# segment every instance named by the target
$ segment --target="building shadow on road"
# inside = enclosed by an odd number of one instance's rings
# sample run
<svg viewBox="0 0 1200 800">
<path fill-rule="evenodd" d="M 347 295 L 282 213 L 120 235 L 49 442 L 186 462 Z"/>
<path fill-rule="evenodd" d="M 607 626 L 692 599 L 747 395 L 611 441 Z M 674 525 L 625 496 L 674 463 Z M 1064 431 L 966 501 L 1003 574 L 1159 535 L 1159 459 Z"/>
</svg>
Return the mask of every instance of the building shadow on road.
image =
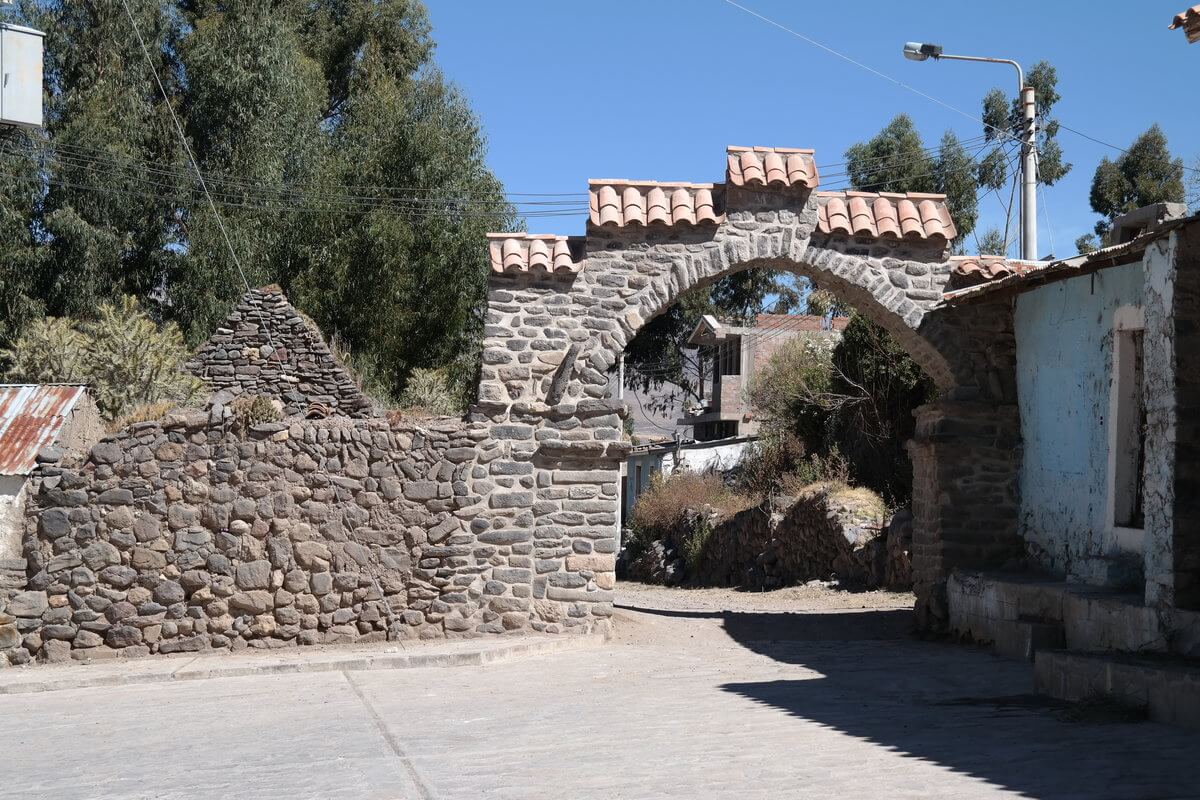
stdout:
<svg viewBox="0 0 1200 800">
<path fill-rule="evenodd" d="M 1025 797 L 1057 800 L 1156 798 L 1200 798 L 1200 739 L 1192 732 L 1146 723 L 1087 724 L 1069 721 L 1062 707 L 1033 695 L 1031 665 L 999 659 L 982 649 L 941 642 L 919 641 L 911 635 L 911 612 L 904 610 L 784 613 L 653 611 L 639 608 L 639 612 L 719 622 L 730 639 L 756 653 L 797 668 L 797 678 L 722 684 L 723 690 L 882 747 L 909 758 L 920 759 Z M 879 797 L 890 797 L 886 777 L 881 776 Z"/>
</svg>

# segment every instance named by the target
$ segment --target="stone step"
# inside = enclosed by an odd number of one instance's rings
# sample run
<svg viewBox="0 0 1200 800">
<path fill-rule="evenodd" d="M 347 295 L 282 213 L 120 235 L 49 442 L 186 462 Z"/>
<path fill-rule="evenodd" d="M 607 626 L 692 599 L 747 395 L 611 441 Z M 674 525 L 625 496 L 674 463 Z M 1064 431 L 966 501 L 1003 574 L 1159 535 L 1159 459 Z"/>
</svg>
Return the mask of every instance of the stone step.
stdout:
<svg viewBox="0 0 1200 800">
<path fill-rule="evenodd" d="M 1065 645 L 1065 635 L 1063 627 L 1060 623 L 1037 620 L 997 620 L 992 627 L 994 651 L 1002 657 L 1016 660 L 1033 661 L 1037 651 L 1062 649 Z"/>
<path fill-rule="evenodd" d="M 1200 730 L 1200 661 L 1175 657 L 1145 656 L 1114 653 L 1103 654 L 1061 650 L 1040 650 L 1035 654 L 1034 665 L 1036 691 L 1056 699 L 1073 702 L 1102 700 L 1144 711 L 1152 721 Z"/>
</svg>

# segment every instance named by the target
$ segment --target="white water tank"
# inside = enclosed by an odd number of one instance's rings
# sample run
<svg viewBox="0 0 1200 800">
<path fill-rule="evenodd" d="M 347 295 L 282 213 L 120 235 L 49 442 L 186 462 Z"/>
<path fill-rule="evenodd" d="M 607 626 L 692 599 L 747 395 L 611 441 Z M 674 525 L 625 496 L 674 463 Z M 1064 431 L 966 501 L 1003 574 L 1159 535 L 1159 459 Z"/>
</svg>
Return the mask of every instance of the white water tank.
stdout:
<svg viewBox="0 0 1200 800">
<path fill-rule="evenodd" d="M 40 127 L 43 122 L 42 94 L 43 72 L 43 32 L 29 28 L 0 22 L 0 125 L 11 125 L 23 127 Z"/>
</svg>

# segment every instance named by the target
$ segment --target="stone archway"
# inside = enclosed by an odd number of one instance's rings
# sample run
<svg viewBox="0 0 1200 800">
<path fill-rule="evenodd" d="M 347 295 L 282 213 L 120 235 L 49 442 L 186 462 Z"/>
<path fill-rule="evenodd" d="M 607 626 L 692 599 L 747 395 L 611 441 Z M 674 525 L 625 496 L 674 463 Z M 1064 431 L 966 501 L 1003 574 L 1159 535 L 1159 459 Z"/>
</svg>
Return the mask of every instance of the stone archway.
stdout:
<svg viewBox="0 0 1200 800">
<path fill-rule="evenodd" d="M 487 526 L 530 530 L 532 543 L 534 626 L 589 625 L 610 613 L 616 548 L 619 465 L 628 448 L 621 440 L 622 405 L 607 397 L 607 372 L 639 329 L 685 292 L 737 271 L 758 267 L 786 269 L 814 279 L 889 331 L 938 385 L 942 399 L 919 410 L 917 436 L 909 446 L 914 462 L 914 569 L 921 608 L 937 614 L 938 586 L 951 566 L 978 566 L 1005 558 L 1016 542 L 1016 451 L 1019 440 L 1014 393 L 1011 318 L 1003 309 L 948 309 L 941 306 L 943 290 L 953 277 L 947 250 L 955 231 L 942 195 L 816 192 L 818 177 L 811 151 L 770 148 L 729 148 L 725 184 L 591 181 L 591 215 L 585 237 L 497 234 L 489 237 L 492 267 L 480 389 L 473 419 L 489 424 L 502 472 L 532 476 L 536 488 L 519 507 L 493 504 Z"/>
</svg>

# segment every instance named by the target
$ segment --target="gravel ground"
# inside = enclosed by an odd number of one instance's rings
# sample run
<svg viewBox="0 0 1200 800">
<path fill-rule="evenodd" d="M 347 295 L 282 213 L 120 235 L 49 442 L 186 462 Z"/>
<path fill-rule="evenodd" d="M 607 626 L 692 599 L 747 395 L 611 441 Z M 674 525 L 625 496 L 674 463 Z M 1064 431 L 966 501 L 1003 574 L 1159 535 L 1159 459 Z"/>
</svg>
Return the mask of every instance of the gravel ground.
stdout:
<svg viewBox="0 0 1200 800">
<path fill-rule="evenodd" d="M 795 586 L 766 592 L 750 592 L 727 588 L 675 588 L 621 580 L 616 587 L 616 603 L 620 606 L 631 608 L 665 610 L 690 610 L 750 612 L 805 612 L 835 610 L 876 609 L 912 609 L 915 601 L 913 593 L 882 591 L 852 592 L 819 584 Z"/>
</svg>

